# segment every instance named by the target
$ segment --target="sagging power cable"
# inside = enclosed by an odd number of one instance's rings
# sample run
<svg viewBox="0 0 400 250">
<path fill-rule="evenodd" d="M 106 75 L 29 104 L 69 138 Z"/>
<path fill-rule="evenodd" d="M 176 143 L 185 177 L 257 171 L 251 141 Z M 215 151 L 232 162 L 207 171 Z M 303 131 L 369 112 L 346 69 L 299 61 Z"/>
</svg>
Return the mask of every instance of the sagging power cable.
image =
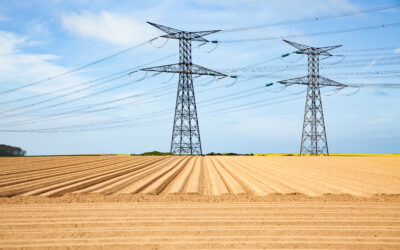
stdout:
<svg viewBox="0 0 400 250">
<path fill-rule="evenodd" d="M 251 42 L 274 40 L 292 38 L 305 37 L 314 36 L 325 35 L 329 35 L 341 33 L 345 33 L 362 31 L 378 29 L 388 28 L 400 26 L 400 21 L 395 23 L 384 24 L 378 25 L 368 26 L 351 28 L 347 29 L 334 30 L 330 31 L 316 32 L 304 34 L 300 34 L 281 36 L 277 36 L 258 38 L 239 39 L 233 40 L 214 40 L 210 42 L 212 43 L 230 43 Z"/>
<path fill-rule="evenodd" d="M 324 16 L 307 18 L 303 19 L 297 19 L 293 20 L 283 21 L 276 23 L 260 25 L 250 26 L 237 28 L 227 29 L 221 29 L 220 33 L 234 32 L 251 30 L 258 29 L 268 28 L 278 26 L 293 24 L 310 22 L 326 20 L 331 19 L 335 19 L 337 18 L 350 16 L 363 14 L 368 13 L 385 10 L 400 7 L 400 3 L 396 2 L 393 4 L 369 8 L 361 10 L 354 10 L 338 14 Z"/>
<path fill-rule="evenodd" d="M 59 78 L 64 76 L 81 70 L 113 58 L 128 52 L 140 47 L 148 43 L 153 40 L 157 39 L 158 37 L 151 39 L 133 46 L 108 56 L 99 59 L 79 67 L 70 70 L 59 74 L 54 75 L 50 77 L 34 82 L 30 83 L 17 87 L 3 91 L 0 92 L 0 95 L 6 94 L 12 92 L 26 88 L 33 86 L 52 80 Z"/>
</svg>

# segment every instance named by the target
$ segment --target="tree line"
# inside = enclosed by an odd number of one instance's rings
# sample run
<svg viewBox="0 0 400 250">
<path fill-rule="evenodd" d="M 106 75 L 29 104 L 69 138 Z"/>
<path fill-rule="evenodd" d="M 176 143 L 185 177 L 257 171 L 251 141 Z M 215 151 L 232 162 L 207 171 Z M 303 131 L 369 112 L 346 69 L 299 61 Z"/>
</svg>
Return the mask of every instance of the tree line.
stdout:
<svg viewBox="0 0 400 250">
<path fill-rule="evenodd" d="M 24 156 L 26 153 L 26 151 L 19 147 L 9 146 L 11 145 L 0 144 L 0 156 Z"/>
</svg>

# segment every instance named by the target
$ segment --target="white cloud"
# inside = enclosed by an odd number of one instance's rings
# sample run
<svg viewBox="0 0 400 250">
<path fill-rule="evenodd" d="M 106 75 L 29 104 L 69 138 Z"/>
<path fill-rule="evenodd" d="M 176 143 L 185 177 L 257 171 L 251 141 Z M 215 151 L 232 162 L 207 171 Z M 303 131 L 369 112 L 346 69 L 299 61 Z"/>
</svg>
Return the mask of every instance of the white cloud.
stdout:
<svg viewBox="0 0 400 250">
<path fill-rule="evenodd" d="M 395 115 L 391 113 L 380 113 L 377 118 L 374 119 L 369 121 L 368 123 L 374 125 L 388 124 L 392 123 L 394 118 L 395 118 Z"/>
<path fill-rule="evenodd" d="M 35 44 L 26 37 L 22 37 L 10 32 L 0 31 L 0 76 L 0 92 L 4 90 L 10 89 L 60 74 L 72 69 L 64 67 L 57 64 L 58 57 L 50 54 L 38 54 L 26 53 L 23 48 Z M 24 114 L 13 117 L 8 117 L 0 123 L 5 124 L 16 121 L 23 121 L 27 119 L 45 116 L 50 120 L 31 124 L 28 126 L 55 127 L 83 123 L 93 122 L 126 116 L 126 114 L 135 114 L 135 112 L 144 113 L 146 110 L 151 111 L 155 108 L 146 108 L 154 103 L 142 104 L 138 110 L 138 105 L 127 105 L 127 109 L 113 109 L 113 112 L 103 113 L 99 112 L 78 116 L 67 116 L 63 118 L 52 119 L 52 117 L 47 117 L 49 113 L 58 113 L 83 107 L 83 105 L 96 103 L 106 100 L 112 100 L 136 94 L 144 93 L 140 90 L 129 90 L 129 92 L 119 93 L 111 93 L 100 97 L 94 96 L 79 102 L 74 102 L 69 105 L 58 106 L 53 109 L 44 109 L 31 114 Z M 27 97 L 40 93 L 45 93 L 74 86 L 79 86 L 79 84 L 89 80 L 85 77 L 79 74 L 68 74 L 68 75 L 17 91 L 3 95 L 1 101 L 5 101 Z M 7 110 L 27 105 L 27 104 L 64 94 L 76 90 L 75 88 L 60 92 L 51 94 L 41 99 L 33 99 L 29 102 L 7 104 L 0 107 L 2 109 Z M 92 89 L 90 90 L 84 90 L 61 98 L 54 102 L 44 104 L 40 106 L 31 107 L 33 110 L 46 105 L 58 103 L 83 96 L 98 91 L 98 89 Z M 137 97 L 104 106 L 95 107 L 94 109 L 120 105 L 136 101 L 139 103 L 145 98 Z M 141 74 L 124 80 L 126 82 L 141 78 Z M 24 112 L 30 110 L 30 107 L 16 111 L 15 113 Z"/>
<path fill-rule="evenodd" d="M 397 47 L 394 51 L 395 54 L 399 54 L 400 52 L 400 46 L 398 49 Z"/>
<path fill-rule="evenodd" d="M 57 65 L 54 61 L 59 57 L 49 54 L 32 54 L 26 53 L 21 49 L 27 46 L 31 46 L 35 43 L 23 37 L 18 36 L 13 33 L 2 31 L 0 31 L 0 75 L 2 76 L 0 82 L 3 90 L 12 88 L 43 79 L 68 71 L 70 69 Z M 69 76 L 51 81 L 25 89 L 31 92 L 40 93 L 51 91 L 61 87 L 67 87 L 76 84 L 85 80 L 84 78 L 72 74 Z"/>
<path fill-rule="evenodd" d="M 17 37 L 17 36 L 13 34 L 8 32 L 0 31 L 0 55 L 6 55 L 4 54 L 14 53 L 18 44 L 22 44 L 25 42 L 25 38 Z"/>
<path fill-rule="evenodd" d="M 369 124 L 387 124 L 391 122 L 391 119 L 390 119 L 386 117 L 382 117 L 380 118 L 379 118 L 369 121 Z"/>
<path fill-rule="evenodd" d="M 86 37 L 104 40 L 110 43 L 120 45 L 126 45 L 130 46 L 150 38 L 157 36 L 155 29 L 146 23 L 138 21 L 127 15 L 120 14 L 104 11 L 97 14 L 86 12 L 79 14 L 73 13 L 62 17 L 62 21 L 63 27 L 70 31 L 83 37 Z"/>
<path fill-rule="evenodd" d="M 378 62 L 379 62 L 379 61 L 382 57 L 383 56 L 379 56 L 377 57 L 372 59 L 370 62 L 363 70 L 364 71 L 369 68 L 373 66 Z"/>
</svg>

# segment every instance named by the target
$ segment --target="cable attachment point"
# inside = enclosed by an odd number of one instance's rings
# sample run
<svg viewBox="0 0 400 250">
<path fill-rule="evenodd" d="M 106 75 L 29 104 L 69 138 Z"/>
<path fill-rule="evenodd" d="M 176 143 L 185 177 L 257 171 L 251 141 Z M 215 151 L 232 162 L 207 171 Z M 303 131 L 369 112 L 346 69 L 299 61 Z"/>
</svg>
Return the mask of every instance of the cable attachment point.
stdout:
<svg viewBox="0 0 400 250">
<path fill-rule="evenodd" d="M 219 44 L 220 43 L 215 43 L 215 47 L 205 53 L 210 53 L 217 49 Z"/>
<path fill-rule="evenodd" d="M 330 65 L 335 65 L 340 63 L 344 61 L 345 60 L 345 56 L 343 55 L 334 55 L 335 57 L 339 57 L 341 58 L 336 61 L 332 63 L 325 63 L 323 64 Z M 330 57 L 326 57 L 324 58 L 320 59 L 323 60 L 328 58 Z"/>
<path fill-rule="evenodd" d="M 145 72 L 144 76 L 143 77 L 139 79 L 134 81 L 134 82 L 138 82 L 143 80 L 147 77 L 148 73 L 149 72 Z"/>
<path fill-rule="evenodd" d="M 230 87 L 237 83 L 238 79 L 238 76 L 234 75 L 232 75 L 229 77 L 235 79 L 233 82 L 225 86 L 226 87 Z"/>
<path fill-rule="evenodd" d="M 130 72 L 127 74 L 130 76 L 135 73 L 139 71 L 137 70 Z"/>
<path fill-rule="evenodd" d="M 152 46 L 152 41 L 153 41 L 159 37 L 155 38 L 149 41 L 150 46 L 154 47 L 155 48 L 161 48 L 165 46 L 169 40 L 168 36 L 166 40 L 162 45 L 158 46 Z"/>
</svg>

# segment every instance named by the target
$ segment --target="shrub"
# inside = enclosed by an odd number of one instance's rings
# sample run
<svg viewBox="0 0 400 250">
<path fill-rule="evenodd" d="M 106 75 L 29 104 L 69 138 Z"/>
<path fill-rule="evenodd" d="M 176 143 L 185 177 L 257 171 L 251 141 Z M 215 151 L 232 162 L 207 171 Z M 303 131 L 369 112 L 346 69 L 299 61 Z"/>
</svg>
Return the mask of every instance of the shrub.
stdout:
<svg viewBox="0 0 400 250">
<path fill-rule="evenodd" d="M 173 153 L 169 152 L 162 152 L 156 151 L 153 151 L 149 152 L 145 152 L 141 154 L 138 154 L 143 156 L 152 155 L 174 155 Z"/>
</svg>

